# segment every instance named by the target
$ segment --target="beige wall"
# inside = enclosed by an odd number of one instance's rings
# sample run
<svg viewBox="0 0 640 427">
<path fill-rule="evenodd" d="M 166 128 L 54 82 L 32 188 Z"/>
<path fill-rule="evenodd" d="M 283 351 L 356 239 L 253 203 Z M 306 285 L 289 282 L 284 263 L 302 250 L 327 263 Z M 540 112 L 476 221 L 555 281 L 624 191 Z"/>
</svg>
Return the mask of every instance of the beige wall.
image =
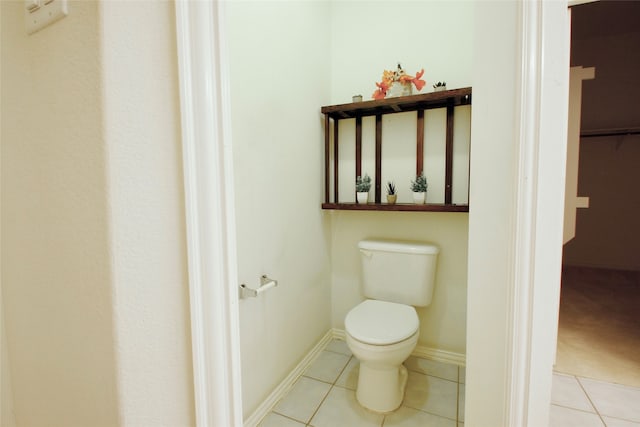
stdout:
<svg viewBox="0 0 640 427">
<path fill-rule="evenodd" d="M 348 311 L 364 299 L 361 289 L 361 261 L 357 245 L 359 241 L 365 238 L 380 238 L 424 241 L 436 244 L 441 250 L 438 261 L 433 301 L 428 307 L 418 308 L 420 323 L 419 345 L 460 354 L 464 357 L 465 352 L 467 239 L 468 235 L 468 215 L 460 213 L 365 212 L 338 211 L 331 213 L 332 225 L 332 318 L 333 326 L 344 330 L 344 319 Z"/>
<path fill-rule="evenodd" d="M 4 427 L 15 427 L 16 425 L 13 401 L 13 393 L 11 383 L 11 373 L 8 356 L 8 348 L 6 336 L 4 315 L 2 302 L 0 300 L 0 320 L 2 323 L 0 326 L 0 397 L 0 424 Z"/>
<path fill-rule="evenodd" d="M 116 351 L 112 304 L 112 278 L 109 256 L 107 174 L 101 105 L 100 37 L 98 24 L 99 4 L 92 2 L 71 2 L 69 17 L 29 37 L 24 30 L 23 2 L 2 2 L 2 290 L 15 413 L 18 426 L 65 425 L 115 425 L 119 423 L 117 398 Z"/>
<path fill-rule="evenodd" d="M 14 409 L 18 426 L 64 425 L 75 426 L 154 425 L 179 426 L 194 425 L 188 301 L 173 2 L 69 2 L 69 16 L 31 36 L 24 34 L 23 2 L 2 1 L 2 275 L 4 315 Z"/>
</svg>

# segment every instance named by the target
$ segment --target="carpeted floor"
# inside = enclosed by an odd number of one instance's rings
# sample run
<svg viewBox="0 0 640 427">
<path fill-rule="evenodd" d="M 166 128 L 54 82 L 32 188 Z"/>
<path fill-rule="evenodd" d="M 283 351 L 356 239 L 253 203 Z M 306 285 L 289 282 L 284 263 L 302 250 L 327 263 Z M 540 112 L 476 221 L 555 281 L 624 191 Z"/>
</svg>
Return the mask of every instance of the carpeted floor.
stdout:
<svg viewBox="0 0 640 427">
<path fill-rule="evenodd" d="M 632 386 L 640 387 L 640 272 L 609 270 L 565 266 L 563 269 L 558 338 L 558 346 L 555 370 L 564 373 Z"/>
</svg>

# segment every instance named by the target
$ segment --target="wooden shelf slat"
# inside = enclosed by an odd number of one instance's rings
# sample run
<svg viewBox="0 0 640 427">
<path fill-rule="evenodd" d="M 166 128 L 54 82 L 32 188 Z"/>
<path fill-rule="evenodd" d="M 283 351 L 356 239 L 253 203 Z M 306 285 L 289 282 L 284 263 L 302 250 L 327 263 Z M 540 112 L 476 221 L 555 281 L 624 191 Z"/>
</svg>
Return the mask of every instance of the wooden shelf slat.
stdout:
<svg viewBox="0 0 640 427">
<path fill-rule="evenodd" d="M 394 204 L 376 203 L 359 204 L 355 203 L 322 203 L 322 209 L 329 210 L 345 210 L 378 211 L 418 211 L 422 212 L 426 211 L 437 212 L 469 212 L 469 206 L 461 204 L 434 204 L 430 203 L 426 204 L 412 204 L 398 203 Z"/>
</svg>

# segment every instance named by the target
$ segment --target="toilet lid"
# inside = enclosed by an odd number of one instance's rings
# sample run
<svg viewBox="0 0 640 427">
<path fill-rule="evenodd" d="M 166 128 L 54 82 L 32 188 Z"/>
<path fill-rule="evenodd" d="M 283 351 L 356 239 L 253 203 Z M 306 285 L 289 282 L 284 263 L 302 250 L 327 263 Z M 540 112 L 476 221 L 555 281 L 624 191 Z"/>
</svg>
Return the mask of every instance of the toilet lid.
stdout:
<svg viewBox="0 0 640 427">
<path fill-rule="evenodd" d="M 403 304 L 374 300 L 367 300 L 350 310 L 345 319 L 345 329 L 354 339 L 368 344 L 379 345 L 390 345 L 404 340 L 410 337 L 418 330 L 419 321 L 415 308 Z"/>
</svg>

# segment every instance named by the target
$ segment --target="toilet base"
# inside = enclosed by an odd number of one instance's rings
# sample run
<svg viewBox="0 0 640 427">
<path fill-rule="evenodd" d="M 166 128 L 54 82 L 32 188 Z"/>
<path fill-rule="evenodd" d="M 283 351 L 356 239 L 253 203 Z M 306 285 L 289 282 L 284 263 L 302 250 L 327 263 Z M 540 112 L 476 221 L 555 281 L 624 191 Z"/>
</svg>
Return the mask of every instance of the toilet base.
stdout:
<svg viewBox="0 0 640 427">
<path fill-rule="evenodd" d="M 407 382 L 408 374 L 407 369 L 401 364 L 398 366 L 382 366 L 379 364 L 370 364 L 361 362 L 359 370 L 358 384 L 356 392 L 356 397 L 359 403 L 364 407 L 372 411 L 380 413 L 389 413 L 399 408 L 403 400 Z"/>
</svg>

